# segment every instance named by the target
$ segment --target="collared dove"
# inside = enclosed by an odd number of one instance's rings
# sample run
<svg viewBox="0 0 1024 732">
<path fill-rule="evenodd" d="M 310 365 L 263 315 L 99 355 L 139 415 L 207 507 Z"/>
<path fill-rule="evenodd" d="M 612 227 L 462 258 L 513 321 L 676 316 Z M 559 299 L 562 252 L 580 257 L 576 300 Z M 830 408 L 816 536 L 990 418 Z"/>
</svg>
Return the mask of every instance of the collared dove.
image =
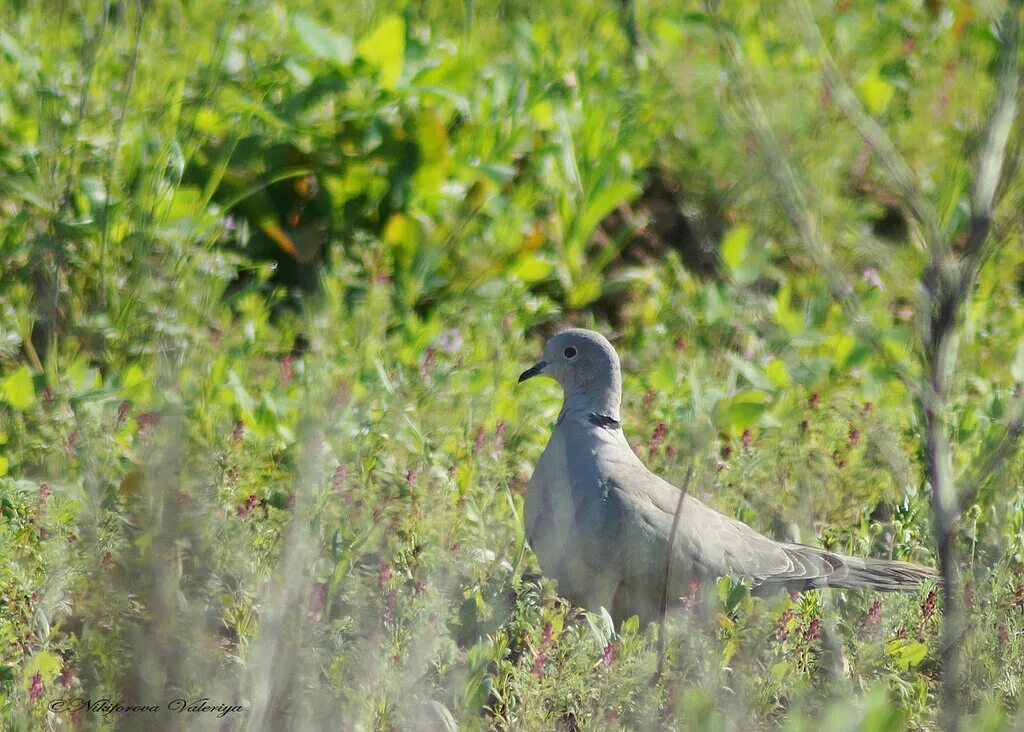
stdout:
<svg viewBox="0 0 1024 732">
<path fill-rule="evenodd" d="M 565 397 L 557 422 L 529 483 L 524 508 L 526 535 L 544 573 L 557 581 L 560 593 L 575 604 L 594 611 L 606 607 L 617 622 L 637 614 L 643 622 L 659 616 L 667 566 L 672 568 L 667 597 L 670 604 L 684 594 L 690 579 L 729 576 L 746 580 L 759 589 L 868 588 L 885 591 L 909 591 L 938 576 L 931 570 L 901 561 L 853 558 L 806 545 L 773 541 L 743 523 L 721 514 L 687 494 L 679 513 L 677 533 L 671 544 L 671 564 L 667 564 L 672 529 L 681 491 L 648 470 L 628 444 L 620 425 L 621 378 L 619 357 L 611 344 L 600 333 L 572 328 L 556 335 L 547 342 L 541 360 L 518 377 L 520 382 L 540 374 L 557 380 Z"/>
</svg>

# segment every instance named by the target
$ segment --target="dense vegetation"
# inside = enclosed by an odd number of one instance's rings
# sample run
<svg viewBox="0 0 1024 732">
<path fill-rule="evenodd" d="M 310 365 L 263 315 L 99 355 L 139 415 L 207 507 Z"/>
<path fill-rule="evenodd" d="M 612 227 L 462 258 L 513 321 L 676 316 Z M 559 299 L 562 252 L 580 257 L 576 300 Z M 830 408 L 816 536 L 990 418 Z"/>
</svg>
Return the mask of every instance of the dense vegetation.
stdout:
<svg viewBox="0 0 1024 732">
<path fill-rule="evenodd" d="M 484 728 L 904 729 L 956 724 L 954 706 L 972 729 L 1010 729 L 1024 724 L 1024 465 L 1017 447 L 1024 369 L 1022 129 L 1013 104 L 984 247 L 973 250 L 994 106 L 1021 53 L 1005 40 L 1021 5 L 954 2 L 711 4 L 593 0 L 407 3 L 200 0 L 12 2 L 0 8 L 0 725 L 12 729 L 160 724 L 257 729 Z M 949 476 L 964 504 L 950 514 L 950 601 L 961 602 L 962 685 L 943 689 L 945 600 L 939 585 L 905 597 L 840 591 L 764 598 L 722 579 L 715 608 L 691 598 L 669 624 L 660 676 L 657 631 L 567 606 L 526 547 L 520 519 L 523 489 L 560 405 L 553 383 L 516 387 L 515 376 L 536 359 L 545 336 L 569 323 L 597 328 L 613 338 L 625 366 L 624 430 L 650 467 L 678 485 L 692 466 L 694 495 L 772 536 L 936 566 L 934 438 L 948 441 Z M 245 712 L 77 712 L 54 701 L 81 698 L 151 706 L 204 698 Z M 939 323 L 958 345 L 936 402 L 922 395 Z M 977 266 L 947 324 L 936 286 L 959 256 Z"/>
</svg>

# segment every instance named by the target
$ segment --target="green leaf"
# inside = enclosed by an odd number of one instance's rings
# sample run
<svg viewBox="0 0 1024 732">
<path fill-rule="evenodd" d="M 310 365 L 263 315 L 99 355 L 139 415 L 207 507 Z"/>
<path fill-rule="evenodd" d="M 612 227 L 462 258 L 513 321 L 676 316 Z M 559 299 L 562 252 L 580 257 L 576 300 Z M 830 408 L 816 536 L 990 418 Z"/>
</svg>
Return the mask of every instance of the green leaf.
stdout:
<svg viewBox="0 0 1024 732">
<path fill-rule="evenodd" d="M 789 375 L 787 367 L 784 361 L 778 358 L 772 358 L 766 365 L 764 370 L 766 378 L 775 386 L 781 388 L 789 384 Z"/>
<path fill-rule="evenodd" d="M 60 657 L 48 651 L 40 651 L 25 664 L 23 671 L 23 684 L 26 689 L 30 687 L 34 675 L 38 672 L 44 685 L 52 683 L 61 672 L 62 664 Z"/>
<path fill-rule="evenodd" d="M 350 65 L 354 57 L 352 43 L 348 37 L 334 33 L 305 15 L 295 15 L 292 20 L 293 27 L 307 48 L 317 57 L 345 66 Z"/>
<path fill-rule="evenodd" d="M 780 661 L 771 667 L 770 672 L 773 679 L 777 682 L 781 682 L 790 672 L 792 668 L 788 661 Z"/>
<path fill-rule="evenodd" d="M 599 648 L 604 648 L 610 640 L 609 634 L 607 631 L 606 623 L 602 622 L 600 625 L 595 619 L 596 617 L 593 613 L 587 612 L 585 616 L 590 630 Z"/>
<path fill-rule="evenodd" d="M 775 302 L 776 316 L 776 320 L 787 332 L 790 336 L 794 336 L 800 333 L 804 327 L 804 314 L 791 306 L 791 299 L 792 293 L 789 285 L 787 284 L 781 287 L 777 293 Z"/>
<path fill-rule="evenodd" d="M 3 476 L 7 474 L 9 466 L 9 459 L 4 456 L 0 456 L 0 476 Z"/>
<path fill-rule="evenodd" d="M 600 276 L 593 275 L 583 279 L 574 286 L 568 294 L 568 305 L 572 308 L 578 308 L 589 304 L 596 300 L 600 297 L 602 288 L 602 280 Z"/>
<path fill-rule="evenodd" d="M 731 229 L 722 241 L 720 249 L 723 260 L 734 276 L 743 264 L 748 242 L 751 234 L 750 226 L 740 225 Z"/>
<path fill-rule="evenodd" d="M 513 276 L 528 284 L 535 283 L 548 277 L 554 269 L 554 265 L 550 262 L 540 257 L 534 256 L 523 257 L 513 268 L 511 272 Z"/>
<path fill-rule="evenodd" d="M 927 654 L 927 646 L 919 641 L 901 639 L 892 639 L 886 643 L 885 653 L 893 658 L 898 668 L 902 670 L 908 670 L 917 666 L 923 661 Z"/>
<path fill-rule="evenodd" d="M 671 357 L 663 357 L 650 373 L 650 385 L 653 390 L 666 394 L 670 394 L 674 391 L 679 377 L 679 373 Z"/>
<path fill-rule="evenodd" d="M 726 427 L 735 432 L 755 425 L 758 419 L 768 409 L 769 395 L 764 392 L 751 390 L 739 393 L 720 403 L 720 417 Z"/>
<path fill-rule="evenodd" d="M 878 115 L 885 111 L 889 104 L 895 91 L 895 86 L 875 73 L 864 76 L 859 85 L 859 92 L 870 112 L 874 115 Z"/>
<path fill-rule="evenodd" d="M 397 16 L 388 16 L 377 27 L 359 42 L 357 49 L 360 57 L 378 69 L 380 73 L 380 84 L 387 89 L 395 89 L 400 78 L 404 59 L 406 29 L 404 20 Z"/>
<path fill-rule="evenodd" d="M 586 239 L 603 219 L 622 202 L 630 200 L 636 196 L 639 191 L 638 187 L 632 182 L 622 182 L 600 190 L 589 197 L 578 220 L 578 234 Z"/>
<path fill-rule="evenodd" d="M 27 365 L 20 368 L 7 377 L 3 384 L 3 398 L 12 408 L 18 411 L 25 411 L 31 408 L 35 402 L 35 392 L 32 374 Z"/>
<path fill-rule="evenodd" d="M 722 608 L 728 613 L 733 613 L 737 611 L 744 600 L 749 594 L 749 588 L 742 582 L 736 581 L 729 589 Z"/>
<path fill-rule="evenodd" d="M 459 727 L 451 713 L 443 704 L 435 700 L 428 701 L 428 706 L 433 712 L 439 723 L 440 728 L 448 732 L 457 732 Z"/>
</svg>

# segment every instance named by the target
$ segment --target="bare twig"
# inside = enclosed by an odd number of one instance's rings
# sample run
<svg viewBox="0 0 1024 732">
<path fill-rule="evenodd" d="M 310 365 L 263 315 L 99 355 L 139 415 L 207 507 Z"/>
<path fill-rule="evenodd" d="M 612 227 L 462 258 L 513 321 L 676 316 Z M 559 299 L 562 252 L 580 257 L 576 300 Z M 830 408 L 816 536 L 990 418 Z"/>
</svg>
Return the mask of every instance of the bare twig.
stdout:
<svg viewBox="0 0 1024 732">
<path fill-rule="evenodd" d="M 668 603 L 668 599 L 675 539 L 685 500 L 693 474 L 694 470 L 691 465 L 687 471 L 682 485 L 673 519 L 672 527 L 667 548 L 659 613 L 658 664 L 655 678 L 660 678 L 664 670 L 665 652 L 666 619 Z"/>
<path fill-rule="evenodd" d="M 942 645 L 942 710 L 945 729 L 957 730 L 961 727 L 962 650 L 966 627 L 954 527 L 965 504 L 1014 451 L 1024 430 L 1024 407 L 1018 390 L 1005 435 L 989 448 L 963 494 L 959 496 L 953 470 L 953 445 L 949 413 L 949 384 L 958 356 L 958 337 L 963 308 L 973 289 L 980 265 L 990 255 L 992 219 L 1006 171 L 1008 142 L 1019 107 L 1020 73 L 1019 69 L 1020 15 L 1024 0 L 1011 0 L 1000 26 L 1001 48 L 997 84 L 976 165 L 970 198 L 971 219 L 960 257 L 955 254 L 953 235 L 944 232 L 934 207 L 920 191 L 917 178 L 882 127 L 869 115 L 842 77 L 826 49 L 806 3 L 800 5 L 809 45 L 821 55 L 824 81 L 833 100 L 879 158 L 887 178 L 919 226 L 929 260 L 921 281 L 927 301 L 922 316 L 921 379 L 898 361 L 904 384 L 912 388 L 925 424 L 926 475 L 931 489 L 936 548 L 943 582 L 944 614 Z M 794 172 L 783 154 L 754 91 L 742 72 L 735 40 L 715 23 L 720 45 L 729 59 L 734 82 L 757 143 L 767 161 L 787 214 L 797 231 L 806 252 L 825 277 L 829 287 L 862 337 L 874 346 L 886 360 L 892 360 L 882 340 L 870 328 L 853 297 L 843 285 L 842 273 L 818 232 Z M 715 0 L 706 0 L 707 13 L 714 15 Z"/>
<path fill-rule="evenodd" d="M 972 215 L 963 258 L 957 263 L 950 261 L 951 244 L 930 247 L 932 260 L 925 274 L 924 284 L 930 303 L 924 319 L 924 359 L 929 368 L 930 382 L 920 401 L 925 418 L 927 471 L 931 487 L 934 529 L 939 568 L 943 580 L 944 618 L 941 643 L 942 675 L 941 703 L 944 727 L 949 730 L 960 730 L 962 718 L 963 637 L 967 629 L 954 532 L 964 498 L 958 494 L 952 468 L 953 448 L 948 413 L 948 380 L 956 361 L 958 326 L 963 305 L 969 298 L 985 250 L 1005 158 L 1009 133 L 1018 106 L 1020 13 L 1022 0 L 1011 0 L 1001 25 L 1002 39 L 999 77 L 984 141 L 977 159 L 971 197 Z M 1009 444 L 1014 444 L 1021 429 L 1011 422 Z"/>
</svg>

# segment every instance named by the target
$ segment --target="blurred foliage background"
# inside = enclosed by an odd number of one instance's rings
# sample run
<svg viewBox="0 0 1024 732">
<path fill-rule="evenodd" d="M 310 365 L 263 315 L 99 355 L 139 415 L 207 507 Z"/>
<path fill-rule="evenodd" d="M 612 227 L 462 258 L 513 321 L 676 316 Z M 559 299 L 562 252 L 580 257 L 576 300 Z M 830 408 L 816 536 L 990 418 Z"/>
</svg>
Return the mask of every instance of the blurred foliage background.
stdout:
<svg viewBox="0 0 1024 732">
<path fill-rule="evenodd" d="M 655 630 L 571 609 L 537 570 L 521 531 L 522 490 L 560 406 L 554 384 L 517 390 L 514 376 L 535 360 L 545 336 L 570 323 L 606 332 L 624 357 L 626 433 L 651 468 L 676 483 L 694 465 L 696 495 L 772 536 L 934 565 L 921 424 L 908 378 L 921 343 L 922 278 L 928 263 L 922 235 L 880 163 L 823 84 L 821 38 L 843 79 L 904 156 L 952 242 L 969 229 L 968 191 L 998 72 L 1000 4 L 984 2 L 695 3 L 655 0 L 365 2 L 183 0 L 7 2 L 0 11 L 0 716 L 8 729 L 132 727 L 160 716 L 53 706 L 64 698 L 165 705 L 178 698 L 244 706 L 245 712 L 186 712 L 157 723 L 221 729 L 635 728 L 894 730 L 938 725 L 940 659 L 935 587 L 907 597 L 836 591 L 763 599 L 723 580 L 719 607 L 671 622 L 665 672 L 656 678 Z M 979 486 L 956 528 L 968 615 L 964 709 L 974 730 L 1019 728 L 1024 660 L 1024 494 L 1015 444 L 995 477 Z M 1021 127 L 1015 120 L 988 255 L 965 310 L 949 408 L 955 470 L 964 474 L 1001 434 L 1024 371 Z M 779 162 L 760 153 L 738 77 L 760 101 L 835 268 L 826 272 L 801 243 L 773 181 Z M 841 305 L 852 296 L 863 318 L 856 324 Z"/>
</svg>

